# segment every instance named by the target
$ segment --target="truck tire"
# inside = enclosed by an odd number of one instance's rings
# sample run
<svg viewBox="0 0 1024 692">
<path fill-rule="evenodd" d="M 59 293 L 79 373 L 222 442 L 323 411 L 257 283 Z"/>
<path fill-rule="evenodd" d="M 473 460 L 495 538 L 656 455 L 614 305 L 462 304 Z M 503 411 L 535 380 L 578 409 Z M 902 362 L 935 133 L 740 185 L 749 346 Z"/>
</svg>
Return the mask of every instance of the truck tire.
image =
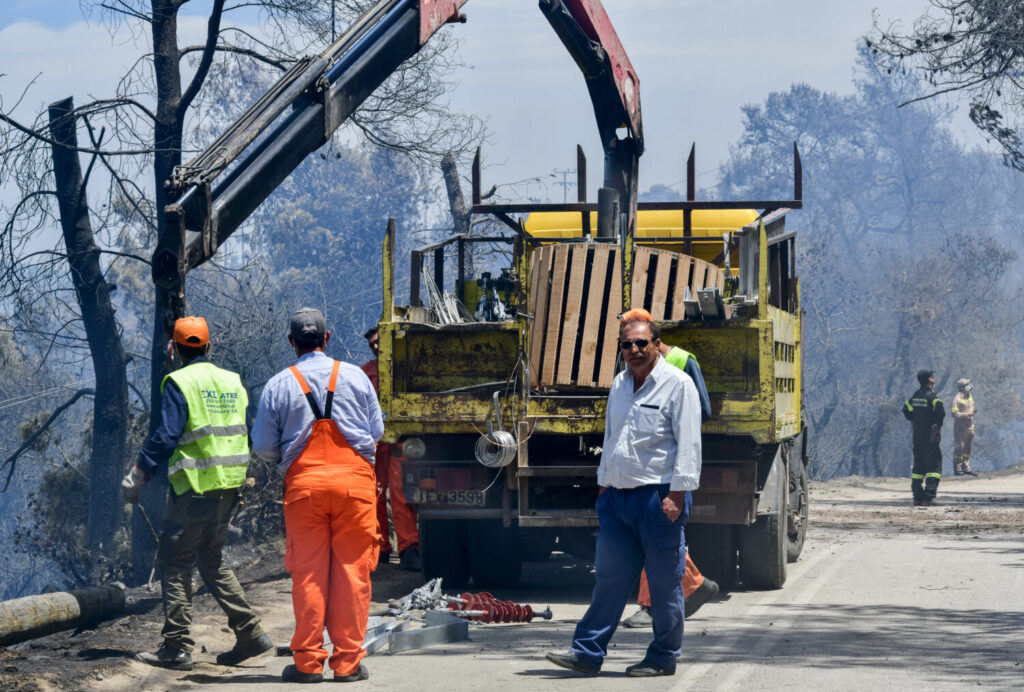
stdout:
<svg viewBox="0 0 1024 692">
<path fill-rule="evenodd" d="M 779 494 L 776 511 L 771 514 L 758 517 L 754 524 L 739 529 L 739 559 L 740 579 L 746 589 L 761 590 L 781 588 L 786 580 L 788 547 L 786 518 L 788 493 L 788 483 L 783 479 L 777 485 Z M 784 463 L 781 458 L 776 458 L 775 463 Z"/>
<path fill-rule="evenodd" d="M 519 528 L 518 533 L 521 559 L 525 562 L 535 561 L 540 562 L 548 560 L 555 546 L 556 535 L 553 527 L 530 527 L 528 528 Z"/>
<path fill-rule="evenodd" d="M 720 524 L 689 524 L 686 529 L 687 546 L 691 559 L 705 577 L 718 583 L 721 593 L 729 592 L 735 584 L 737 568 L 737 557 L 733 526 Z"/>
<path fill-rule="evenodd" d="M 470 573 L 467 539 L 467 520 L 437 519 L 421 519 L 419 521 L 419 545 L 423 574 L 426 580 L 442 577 L 442 588 L 449 590 L 463 589 L 469 581 Z"/>
<path fill-rule="evenodd" d="M 593 563 L 596 556 L 596 527 L 563 527 L 558 534 L 558 546 L 560 550 L 584 562 Z"/>
<path fill-rule="evenodd" d="M 791 563 L 796 562 L 802 551 L 807 530 L 809 509 L 808 478 L 806 466 L 801 459 L 791 461 L 789 479 L 789 510 L 787 516 L 787 561 Z"/>
<path fill-rule="evenodd" d="M 476 587 L 509 587 L 517 585 L 521 577 L 522 559 L 519 545 L 518 526 L 504 527 L 502 521 L 497 519 L 480 519 L 469 522 L 468 539 L 470 572 Z"/>
</svg>

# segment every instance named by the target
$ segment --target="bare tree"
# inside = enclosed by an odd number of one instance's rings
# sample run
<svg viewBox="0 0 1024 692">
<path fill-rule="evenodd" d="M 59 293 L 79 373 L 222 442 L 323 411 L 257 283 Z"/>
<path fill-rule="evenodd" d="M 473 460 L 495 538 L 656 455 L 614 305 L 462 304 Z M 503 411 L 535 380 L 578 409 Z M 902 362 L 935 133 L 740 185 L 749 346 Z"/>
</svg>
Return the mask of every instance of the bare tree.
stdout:
<svg viewBox="0 0 1024 692">
<path fill-rule="evenodd" d="M 769 95 L 763 104 L 745 107 L 745 133 L 724 169 L 719 198 L 764 198 L 780 194 L 790 162 L 778 153 L 797 140 L 804 160 L 805 207 L 789 221 L 800 230 L 798 268 L 804 323 L 804 405 L 812 433 L 812 473 L 822 478 L 840 475 L 901 475 L 910 465 L 910 434 L 899 408 L 916 387 L 915 372 L 924 367 L 936 369 L 937 391 L 948 402 L 958 377 L 970 377 L 977 387 L 976 397 L 987 402 L 975 447 L 984 469 L 998 468 L 1017 452 L 1013 433 L 1022 403 L 1018 390 L 1024 378 L 1020 355 L 1020 256 L 1013 210 L 1021 208 L 1012 183 L 1017 174 L 1000 166 L 995 157 L 980 152 L 964 152 L 944 127 L 948 113 L 929 101 L 898 110 L 893 106 L 916 93 L 916 75 L 888 75 L 871 60 L 861 60 L 855 94 L 839 96 L 801 85 Z"/>
<path fill-rule="evenodd" d="M 890 72 L 908 67 L 921 71 L 930 88 L 901 104 L 933 98 L 941 94 L 962 93 L 970 102 L 970 116 L 975 125 L 1003 148 L 1004 163 L 1018 170 L 1024 170 L 1024 146 L 1019 130 L 1024 122 L 1024 27 L 1024 4 L 1016 0 L 929 0 L 930 10 L 916 20 L 908 31 L 896 23 L 886 23 L 875 13 L 874 33 L 866 39 L 878 62 Z"/>
<path fill-rule="evenodd" d="M 180 44 L 178 18 L 187 0 L 91 0 L 83 5 L 99 14 L 113 30 L 151 38 L 151 48 L 122 79 L 113 98 L 97 100 L 67 111 L 61 122 L 82 124 L 90 132 L 90 144 L 80 146 L 54 140 L 42 116 L 31 126 L 13 119 L 0 101 L 0 178 L 13 180 L 23 193 L 20 201 L 4 212 L 0 252 L 0 299 L 20 318 L 16 330 L 39 341 L 38 357 L 46 358 L 57 352 L 71 364 L 88 352 L 89 315 L 81 302 L 69 298 L 70 280 L 61 270 L 75 272 L 70 260 L 81 253 L 66 246 L 64 252 L 38 249 L 41 237 L 56 225 L 53 202 L 59 198 L 45 152 L 61 147 L 75 158 L 82 154 L 92 157 L 89 170 L 102 171 L 103 203 L 90 209 L 85 204 L 86 174 L 68 214 L 95 221 L 91 232 L 79 223 L 76 230 L 92 237 L 97 250 L 87 250 L 84 255 L 107 258 L 98 264 L 100 273 L 139 275 L 148 269 L 144 258 L 168 230 L 162 211 L 169 201 L 164 184 L 182 161 L 189 132 L 196 128 L 195 106 L 228 57 L 277 71 L 287 69 L 301 52 L 320 52 L 344 22 L 372 4 L 367 0 L 262 0 L 230 6 L 223 0 L 211 0 L 205 39 L 200 45 Z M 432 158 L 460 145 L 473 127 L 463 120 L 446 116 L 441 98 L 447 87 L 452 40 L 443 32 L 396 72 L 351 120 L 355 130 L 372 143 Z M 152 292 L 149 349 L 150 370 L 148 404 L 151 430 L 159 423 L 160 383 L 166 371 L 165 348 L 178 297 L 158 287 Z M 227 20 L 231 10 L 255 6 L 263 10 L 267 36 L 260 38 Z M 125 381 L 126 356 L 120 347 L 93 351 L 94 375 L 120 370 L 119 381 Z M 134 528 L 137 568 L 147 572 L 153 546 L 144 523 L 136 516 Z M 164 488 L 151 483 L 142 496 L 153 517 L 161 516 Z M 126 420 L 127 397 L 117 396 L 111 405 L 122 409 L 110 419 Z M 123 455 L 105 460 L 113 469 L 107 476 L 122 472 Z M 42 315 L 45 328 L 33 325 L 30 315 Z M 49 283 L 44 287 L 36 281 L 44 269 Z M 120 320 L 112 335 L 126 328 L 126 320 Z M 131 323 L 133 339 L 141 325 Z"/>
</svg>

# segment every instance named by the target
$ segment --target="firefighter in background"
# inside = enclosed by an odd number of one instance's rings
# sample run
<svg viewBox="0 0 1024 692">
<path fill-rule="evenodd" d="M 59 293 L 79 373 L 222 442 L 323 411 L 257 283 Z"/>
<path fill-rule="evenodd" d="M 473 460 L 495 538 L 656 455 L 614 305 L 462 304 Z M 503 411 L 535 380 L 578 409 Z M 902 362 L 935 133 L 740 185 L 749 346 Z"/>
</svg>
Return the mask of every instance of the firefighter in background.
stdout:
<svg viewBox="0 0 1024 692">
<path fill-rule="evenodd" d="M 975 405 L 971 392 L 973 388 L 969 379 L 964 378 L 957 381 L 958 392 L 955 396 L 952 405 L 951 414 L 954 420 L 954 475 L 978 475 L 970 469 L 971 446 L 974 435 L 974 418 L 976 411 Z"/>
<path fill-rule="evenodd" d="M 925 369 L 918 372 L 917 377 L 920 387 L 903 405 L 903 414 L 912 425 L 913 445 L 913 463 L 911 475 L 912 481 L 913 505 L 918 506 L 926 506 L 932 504 L 936 496 L 941 474 L 940 432 L 944 417 L 944 407 L 934 390 L 934 371 Z"/>
<path fill-rule="evenodd" d="M 286 526 L 285 568 L 291 575 L 295 630 L 290 646 L 294 663 L 285 667 L 281 678 L 286 682 L 313 683 L 322 681 L 327 652 L 323 645 L 325 626 L 334 650 L 328 661 L 336 682 L 353 682 L 367 679 L 370 673 L 361 662 L 371 596 L 370 574 L 377 560 L 376 486 L 373 468 L 375 448 L 385 429 L 376 394 L 366 375 L 358 367 L 329 358 L 324 351 L 330 339 L 323 314 L 315 308 L 302 308 L 292 315 L 288 339 L 298 358 L 297 364 L 274 375 L 264 386 L 252 431 L 253 453 L 278 466 L 284 476 L 283 512 Z"/>
<path fill-rule="evenodd" d="M 394 524 L 400 559 L 399 566 L 402 570 L 421 571 L 421 563 L 418 542 L 417 517 L 414 509 L 407 504 L 404 494 L 402 480 L 401 446 L 379 443 L 376 450 L 375 474 L 377 481 L 377 517 L 380 536 L 380 554 L 378 565 L 389 563 L 391 549 L 388 510 L 388 492 L 390 487 L 391 518 Z M 374 357 L 360 367 L 370 380 L 379 397 L 378 373 L 379 334 L 377 326 L 373 326 L 363 335 Z"/>
</svg>

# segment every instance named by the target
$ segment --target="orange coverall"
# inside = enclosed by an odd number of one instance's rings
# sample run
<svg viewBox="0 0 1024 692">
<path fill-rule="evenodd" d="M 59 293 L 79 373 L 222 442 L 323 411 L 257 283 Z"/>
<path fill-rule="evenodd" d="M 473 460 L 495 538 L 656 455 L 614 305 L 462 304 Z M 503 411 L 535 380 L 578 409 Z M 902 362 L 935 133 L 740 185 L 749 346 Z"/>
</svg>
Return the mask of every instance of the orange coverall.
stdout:
<svg viewBox="0 0 1024 692">
<path fill-rule="evenodd" d="M 697 590 L 704 581 L 704 577 L 699 571 L 687 552 L 684 575 L 682 581 L 682 585 L 684 593 L 684 598 L 688 598 L 693 592 Z M 645 607 L 650 607 L 651 603 L 650 598 L 650 593 L 645 571 L 642 571 L 640 581 L 638 597 L 638 605 Z"/>
<path fill-rule="evenodd" d="M 379 549 L 381 553 L 390 553 L 391 549 L 388 513 L 388 491 L 390 486 L 391 519 L 394 524 L 399 555 L 408 548 L 418 548 L 418 530 L 415 510 L 407 504 L 403 489 L 400 445 L 393 445 L 386 443 L 378 443 L 376 450 L 374 471 L 376 476 L 378 531 L 380 535 Z M 373 385 L 378 392 L 378 361 L 374 358 L 360 366 Z"/>
<path fill-rule="evenodd" d="M 325 625 L 334 648 L 329 663 L 336 677 L 357 672 L 361 659 L 367 654 L 363 648 L 371 596 L 370 573 L 377 561 L 376 484 L 373 467 L 349 445 L 332 420 L 330 408 L 340 363 L 335 361 L 328 387 L 328 400 L 324 412 L 315 422 L 307 443 L 285 475 L 284 514 L 287 531 L 285 565 L 293 580 L 292 597 L 296 627 L 290 646 L 296 668 L 302 673 L 320 673 L 328 656 L 322 639 Z M 309 386 L 297 368 L 292 366 L 292 372 L 306 395 L 310 394 Z"/>
</svg>

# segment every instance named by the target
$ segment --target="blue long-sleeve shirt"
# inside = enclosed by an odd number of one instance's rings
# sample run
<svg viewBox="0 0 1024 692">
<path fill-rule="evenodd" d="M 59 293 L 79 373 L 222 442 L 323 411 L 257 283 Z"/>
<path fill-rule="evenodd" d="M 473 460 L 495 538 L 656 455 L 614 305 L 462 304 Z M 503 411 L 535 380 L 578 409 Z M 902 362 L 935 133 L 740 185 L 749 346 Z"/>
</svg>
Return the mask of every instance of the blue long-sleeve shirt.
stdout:
<svg viewBox="0 0 1024 692">
<path fill-rule="evenodd" d="M 700 406 L 702 423 L 710 420 L 712 413 L 708 392 L 699 366 L 695 357 L 691 354 L 686 359 L 683 370 L 692 380 L 697 390 Z M 672 346 L 665 358 L 669 364 L 679 367 L 679 361 L 686 352 L 679 348 Z"/>
<path fill-rule="evenodd" d="M 184 395 L 172 379 L 167 379 L 164 385 L 161 400 L 161 423 L 143 445 L 139 453 L 136 465 L 150 478 L 156 476 L 159 471 L 166 472 L 168 462 L 178 444 L 188 419 L 188 406 Z M 190 361 L 190 364 L 210 361 L 207 357 L 203 356 Z"/>
<path fill-rule="evenodd" d="M 266 461 L 278 463 L 280 471 L 284 473 L 301 452 L 308 441 L 315 418 L 298 382 L 288 368 L 270 378 L 263 390 L 251 433 L 254 453 Z M 384 434 L 383 418 L 375 390 L 365 373 L 353 364 L 341 362 L 332 405 L 331 417 L 348 444 L 369 462 L 373 464 L 376 443 Z M 296 365 L 306 381 L 315 400 L 323 411 L 333 360 L 319 350 L 301 356 Z"/>
</svg>

